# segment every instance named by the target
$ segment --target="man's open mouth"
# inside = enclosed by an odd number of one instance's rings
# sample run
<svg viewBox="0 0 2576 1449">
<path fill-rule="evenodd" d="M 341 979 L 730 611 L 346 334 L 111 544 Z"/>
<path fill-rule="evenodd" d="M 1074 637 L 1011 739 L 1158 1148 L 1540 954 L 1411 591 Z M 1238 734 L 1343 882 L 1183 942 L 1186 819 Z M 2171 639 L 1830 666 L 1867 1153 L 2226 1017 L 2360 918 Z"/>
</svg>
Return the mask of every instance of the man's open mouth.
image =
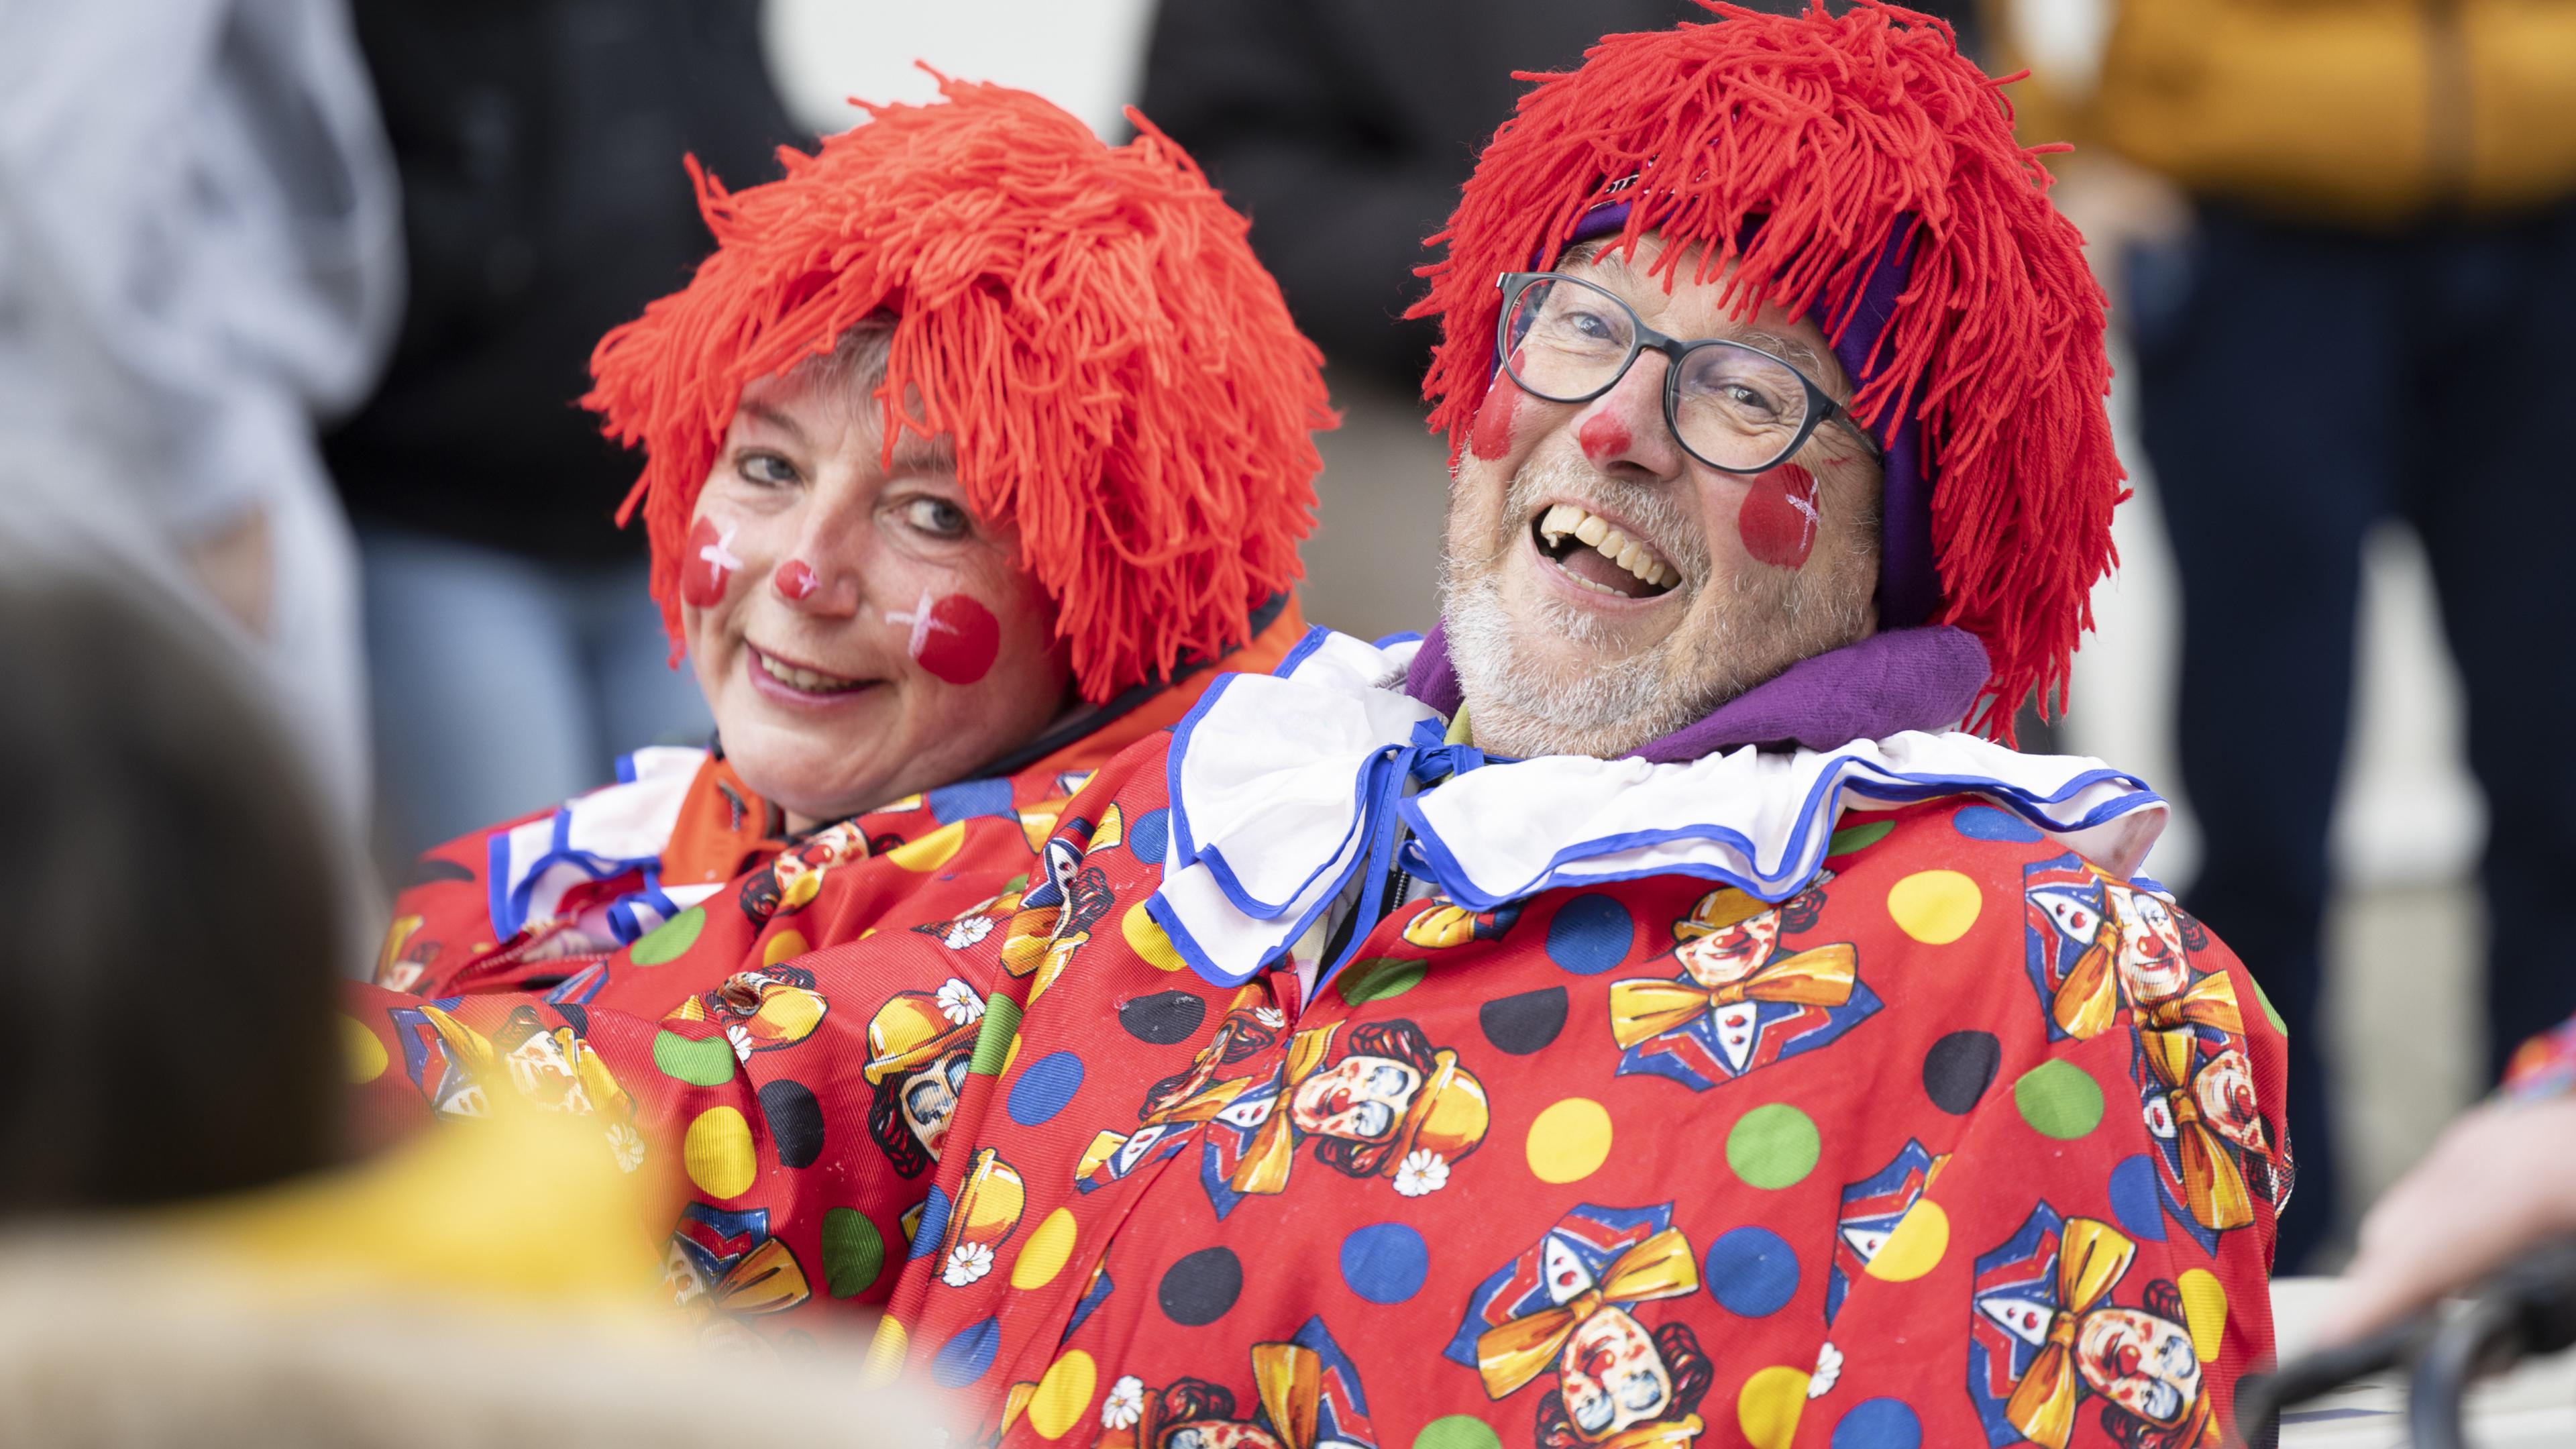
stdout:
<svg viewBox="0 0 2576 1449">
<path fill-rule="evenodd" d="M 1575 505 L 1558 502 L 1533 520 L 1532 532 L 1539 551 L 1573 581 L 1595 591 L 1627 598 L 1654 598 L 1669 592 L 1679 579 L 1678 571 L 1641 540 L 1626 535 L 1618 526 Z"/>
<path fill-rule="evenodd" d="M 750 647 L 754 665 L 772 679 L 792 689 L 815 694 L 833 694 L 850 692 L 866 685 L 869 681 L 843 678 L 784 662 L 755 647 Z"/>
</svg>

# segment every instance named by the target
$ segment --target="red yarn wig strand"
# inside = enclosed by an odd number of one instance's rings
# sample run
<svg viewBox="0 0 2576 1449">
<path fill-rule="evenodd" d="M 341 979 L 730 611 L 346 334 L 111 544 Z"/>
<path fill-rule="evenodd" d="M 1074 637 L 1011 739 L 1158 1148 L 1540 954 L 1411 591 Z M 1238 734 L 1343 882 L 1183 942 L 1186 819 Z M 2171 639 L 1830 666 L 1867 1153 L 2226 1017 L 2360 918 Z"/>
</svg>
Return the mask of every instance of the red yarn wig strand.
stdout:
<svg viewBox="0 0 2576 1449">
<path fill-rule="evenodd" d="M 653 549 L 652 590 L 678 642 L 680 547 L 744 385 L 831 351 L 848 328 L 881 311 L 896 317 L 880 401 L 888 466 L 899 429 L 953 439 L 958 476 L 979 519 L 1018 528 L 1024 566 L 1054 602 L 1080 693 L 1093 702 L 1248 641 L 1250 611 L 1299 579 L 1298 544 L 1311 527 L 1319 459 L 1310 432 L 1333 426 L 1316 351 L 1294 328 L 1279 290 L 1247 246 L 1246 227 L 1178 147 L 1131 111 L 1139 136 L 1113 149 L 1070 114 L 1025 91 L 939 78 L 944 104 L 864 105 L 870 119 L 807 154 L 783 149 L 784 179 L 734 192 L 687 162 L 717 247 L 687 286 L 608 334 L 593 353 L 591 407 L 614 439 L 644 448 L 648 460 L 618 519 L 642 512 Z"/>
<path fill-rule="evenodd" d="M 2092 621 L 2088 592 L 2117 562 L 2109 531 L 2113 506 L 2126 496 L 2106 414 L 2105 299 L 2083 260 L 2081 237 L 2047 200 L 2048 174 L 2012 136 L 2012 111 L 1999 86 L 1961 56 L 1945 23 L 1871 0 L 1834 17 L 1819 4 L 1791 18 L 1700 0 L 1717 21 L 1603 38 L 1572 73 L 1520 75 L 1535 84 L 1489 143 L 1447 226 L 1429 240 L 1447 247 L 1412 315 L 1440 317 L 1444 331 L 1424 386 L 1434 430 L 1447 430 L 1455 463 L 1491 374 L 1499 273 L 1553 264 L 1574 222 L 1608 199 L 1634 202 L 1619 242 L 1630 253 L 1649 232 L 1673 241 L 1654 264 L 1670 287 L 1687 255 L 1698 283 L 1724 276 L 1722 297 L 1741 316 L 1770 301 L 1794 316 L 1820 311 L 1838 339 L 1894 226 L 1914 219 L 1907 283 L 1880 338 L 1854 411 L 1880 430 L 1907 413 L 1921 421 L 1943 621 L 1969 630 L 1986 645 L 1994 670 L 1971 727 L 2009 743 L 2016 709 L 2036 692 L 2044 712 L 2061 707 L 2073 649 Z"/>
</svg>

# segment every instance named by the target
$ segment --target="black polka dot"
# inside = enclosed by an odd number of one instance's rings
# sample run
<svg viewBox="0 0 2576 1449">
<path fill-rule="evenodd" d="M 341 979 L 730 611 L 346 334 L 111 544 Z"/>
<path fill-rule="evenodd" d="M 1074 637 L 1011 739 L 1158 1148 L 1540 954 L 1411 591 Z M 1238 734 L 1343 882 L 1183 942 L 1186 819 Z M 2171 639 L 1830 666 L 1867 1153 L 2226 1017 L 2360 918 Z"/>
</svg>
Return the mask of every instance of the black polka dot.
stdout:
<svg viewBox="0 0 2576 1449">
<path fill-rule="evenodd" d="M 1488 1001 L 1479 1010 L 1479 1020 L 1485 1037 L 1497 1049 L 1512 1055 L 1530 1055 L 1550 1045 L 1561 1032 L 1568 1014 L 1568 993 L 1561 985 Z"/>
<path fill-rule="evenodd" d="M 1177 1324 L 1196 1328 L 1216 1321 L 1234 1305 L 1241 1291 L 1243 1278 L 1241 1261 L 1230 1247 L 1218 1246 L 1197 1251 L 1179 1259 L 1163 1275 L 1157 1295 L 1165 1315 Z"/>
<path fill-rule="evenodd" d="M 1131 999 L 1121 1004 L 1118 1013 L 1121 1024 L 1130 1035 L 1149 1044 L 1170 1045 L 1187 1040 L 1200 1028 L 1206 1013 L 1206 1002 L 1200 996 L 1184 990 L 1173 990 Z"/>
<path fill-rule="evenodd" d="M 814 1094 L 807 1087 L 790 1080 L 774 1080 L 760 1087 L 759 1098 L 781 1165 L 795 1170 L 807 1167 L 820 1156 L 825 1137 L 824 1118 Z"/>
<path fill-rule="evenodd" d="M 469 882 L 477 878 L 471 869 L 459 863 L 435 857 L 423 856 L 418 859 L 407 884 L 414 887 L 443 882 Z"/>
<path fill-rule="evenodd" d="M 1997 1073 L 2001 1056 L 1999 1040 L 1989 1032 L 1969 1030 L 1950 1033 L 1939 1039 L 1926 1054 L 1922 1070 L 1923 1086 L 1934 1105 L 1946 1113 L 1962 1115 L 1974 1107 Z"/>
</svg>

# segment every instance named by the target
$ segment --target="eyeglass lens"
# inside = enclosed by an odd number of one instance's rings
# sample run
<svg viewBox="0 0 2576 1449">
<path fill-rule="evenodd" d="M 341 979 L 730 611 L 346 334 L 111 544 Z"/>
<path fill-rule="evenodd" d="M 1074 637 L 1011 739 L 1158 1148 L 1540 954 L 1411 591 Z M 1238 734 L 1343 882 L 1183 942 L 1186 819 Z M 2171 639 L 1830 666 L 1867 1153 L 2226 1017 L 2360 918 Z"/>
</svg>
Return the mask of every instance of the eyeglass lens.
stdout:
<svg viewBox="0 0 2576 1449">
<path fill-rule="evenodd" d="M 1807 419 L 1808 391 L 1798 372 L 1765 354 L 1733 343 L 1709 342 L 1693 347 L 1682 360 L 1672 422 L 1683 446 L 1714 466 L 1751 471 L 1774 465 L 1791 449 Z M 1634 314 L 1617 296 L 1569 277 L 1531 281 L 1515 299 L 1504 323 L 1509 370 L 1523 389 L 1551 401 L 1582 401 L 1607 389 L 1628 365 L 1639 327 Z"/>
</svg>

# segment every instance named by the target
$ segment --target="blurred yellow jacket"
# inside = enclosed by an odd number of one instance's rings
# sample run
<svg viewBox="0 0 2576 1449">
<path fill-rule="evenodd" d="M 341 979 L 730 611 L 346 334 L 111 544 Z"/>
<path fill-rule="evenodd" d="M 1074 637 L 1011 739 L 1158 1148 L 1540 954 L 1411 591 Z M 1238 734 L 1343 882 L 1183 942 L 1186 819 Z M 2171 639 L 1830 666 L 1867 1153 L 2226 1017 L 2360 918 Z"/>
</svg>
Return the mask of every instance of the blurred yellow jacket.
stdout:
<svg viewBox="0 0 2576 1449">
<path fill-rule="evenodd" d="M 2095 140 L 2193 190 L 2321 220 L 2388 224 L 2444 209 L 2491 213 L 2539 205 L 2576 191 L 2576 0 L 2131 0 L 2118 4 L 2095 92 L 2077 116 L 2050 115 L 2049 94 L 2027 110 L 2026 138 Z"/>
</svg>

